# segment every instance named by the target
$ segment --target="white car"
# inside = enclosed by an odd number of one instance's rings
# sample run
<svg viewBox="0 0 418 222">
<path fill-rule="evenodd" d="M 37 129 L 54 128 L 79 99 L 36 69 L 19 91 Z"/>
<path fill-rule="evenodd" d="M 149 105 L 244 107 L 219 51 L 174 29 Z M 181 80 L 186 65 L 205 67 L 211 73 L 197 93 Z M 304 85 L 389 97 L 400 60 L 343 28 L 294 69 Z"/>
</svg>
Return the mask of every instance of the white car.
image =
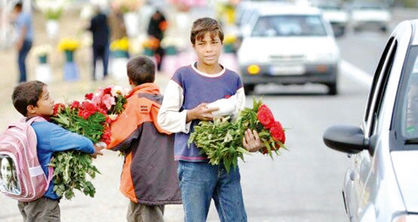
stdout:
<svg viewBox="0 0 418 222">
<path fill-rule="evenodd" d="M 323 138 L 326 145 L 333 149 L 347 153 L 352 160 L 352 165 L 348 168 L 344 179 L 343 190 L 343 199 L 349 220 L 355 222 L 411 222 L 418 221 L 418 179 L 417 175 L 418 169 L 418 20 L 401 22 L 389 38 L 376 69 L 373 79 L 361 126 L 351 126 L 339 125 L 328 128 L 324 134 Z"/>
<path fill-rule="evenodd" d="M 355 31 L 358 31 L 365 28 L 376 27 L 385 33 L 389 27 L 389 23 L 391 19 L 391 14 L 387 8 L 380 4 L 376 3 L 371 3 L 355 3 L 351 6 L 350 21 L 352 26 Z"/>
<path fill-rule="evenodd" d="M 265 84 L 269 83 L 288 84 L 320 83 L 328 86 L 330 95 L 337 95 L 337 84 L 338 64 L 340 59 L 338 46 L 335 41 L 331 27 L 328 21 L 324 20 L 319 9 L 310 7 L 304 7 L 287 4 L 276 7 L 272 7 L 257 11 L 257 15 L 253 21 L 249 22 L 250 32 L 246 34 L 238 51 L 238 61 L 246 93 L 253 91 L 256 84 Z"/>
<path fill-rule="evenodd" d="M 320 8 L 322 12 L 324 18 L 330 22 L 334 32 L 335 36 L 338 37 L 344 35 L 348 21 L 348 14 L 343 8 L 340 4 L 333 2 L 325 2 L 318 4 L 316 7 Z"/>
</svg>

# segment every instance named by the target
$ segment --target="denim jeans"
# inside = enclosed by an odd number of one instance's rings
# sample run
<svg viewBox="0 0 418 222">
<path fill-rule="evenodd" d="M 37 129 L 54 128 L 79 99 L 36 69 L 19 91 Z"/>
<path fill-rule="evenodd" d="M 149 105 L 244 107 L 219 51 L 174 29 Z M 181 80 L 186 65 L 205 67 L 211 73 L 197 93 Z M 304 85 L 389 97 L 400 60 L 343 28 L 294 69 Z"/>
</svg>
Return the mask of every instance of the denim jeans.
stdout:
<svg viewBox="0 0 418 222">
<path fill-rule="evenodd" d="M 20 75 L 19 78 L 19 82 L 25 82 L 27 81 L 27 77 L 25 61 L 28 54 L 32 46 L 32 42 L 27 40 L 26 39 L 23 43 L 22 48 L 19 50 L 18 55 L 18 63 Z"/>
<path fill-rule="evenodd" d="M 247 218 L 243 200 L 240 182 L 240 175 L 238 167 L 236 169 L 232 168 L 228 174 L 223 166 L 224 165 L 214 166 L 204 162 L 195 162 L 179 161 L 178 168 L 178 172 L 185 216 L 185 222 L 205 222 L 206 220 L 210 205 L 211 199 L 215 200 L 215 205 L 221 222 L 246 222 Z"/>
<path fill-rule="evenodd" d="M 106 46 L 93 46 L 93 80 L 96 80 L 96 64 L 99 58 L 102 60 L 103 70 L 103 77 L 106 77 L 108 73 L 109 52 L 109 45 L 104 45 Z"/>
</svg>

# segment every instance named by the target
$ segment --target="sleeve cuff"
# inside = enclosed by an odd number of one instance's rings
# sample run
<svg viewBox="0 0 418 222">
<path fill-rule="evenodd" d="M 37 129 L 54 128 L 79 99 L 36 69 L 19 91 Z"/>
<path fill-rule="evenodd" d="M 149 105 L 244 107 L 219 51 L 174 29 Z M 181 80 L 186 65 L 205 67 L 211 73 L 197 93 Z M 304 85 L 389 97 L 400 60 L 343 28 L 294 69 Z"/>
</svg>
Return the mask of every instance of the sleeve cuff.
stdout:
<svg viewBox="0 0 418 222">
<path fill-rule="evenodd" d="M 182 122 L 186 123 L 185 124 L 183 129 L 182 132 L 188 134 L 190 131 L 190 129 L 192 121 L 188 122 L 187 124 L 186 120 L 187 122 L 187 111 L 189 110 L 183 110 L 181 113 L 181 117 L 183 120 Z"/>
</svg>

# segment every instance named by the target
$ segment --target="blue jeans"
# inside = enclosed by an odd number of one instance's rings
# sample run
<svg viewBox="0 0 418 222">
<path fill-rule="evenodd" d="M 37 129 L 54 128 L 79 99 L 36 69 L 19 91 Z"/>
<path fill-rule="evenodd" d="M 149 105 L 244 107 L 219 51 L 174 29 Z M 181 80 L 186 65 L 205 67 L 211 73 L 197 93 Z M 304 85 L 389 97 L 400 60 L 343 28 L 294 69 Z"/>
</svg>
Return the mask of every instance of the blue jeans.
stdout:
<svg viewBox="0 0 418 222">
<path fill-rule="evenodd" d="M 209 163 L 195 162 L 179 161 L 178 168 L 178 173 L 185 216 L 185 222 L 205 222 L 206 220 L 210 205 L 211 199 L 215 200 L 215 204 L 221 222 L 246 222 L 247 218 L 243 200 L 240 182 L 240 175 L 238 167 L 235 169 L 232 168 L 228 174 L 223 166 L 224 165 L 216 166 L 210 165 Z"/>
<path fill-rule="evenodd" d="M 22 48 L 19 50 L 18 55 L 18 63 L 20 75 L 19 78 L 19 82 L 25 82 L 27 81 L 27 77 L 25 61 L 28 54 L 32 46 L 32 42 L 27 40 L 26 39 L 23 43 Z"/>
<path fill-rule="evenodd" d="M 102 60 L 103 68 L 103 77 L 106 77 L 108 73 L 109 52 L 109 45 L 104 45 L 106 46 L 93 46 L 93 80 L 96 80 L 96 75 L 95 77 L 96 69 L 96 63 L 99 58 Z"/>
</svg>

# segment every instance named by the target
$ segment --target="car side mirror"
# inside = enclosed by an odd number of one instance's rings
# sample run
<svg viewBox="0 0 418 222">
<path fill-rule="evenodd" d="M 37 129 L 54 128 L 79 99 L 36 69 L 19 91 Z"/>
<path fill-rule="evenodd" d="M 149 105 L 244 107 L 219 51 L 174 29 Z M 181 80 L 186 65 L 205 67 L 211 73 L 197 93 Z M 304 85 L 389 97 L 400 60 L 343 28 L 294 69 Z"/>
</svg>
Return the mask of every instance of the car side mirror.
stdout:
<svg viewBox="0 0 418 222">
<path fill-rule="evenodd" d="M 352 126 L 346 126 L 339 125 L 330 127 L 324 132 L 323 137 L 324 144 L 333 149 L 339 151 L 351 154 L 354 154 L 369 148 L 368 143 L 367 143 L 362 130 L 360 127 Z"/>
</svg>

